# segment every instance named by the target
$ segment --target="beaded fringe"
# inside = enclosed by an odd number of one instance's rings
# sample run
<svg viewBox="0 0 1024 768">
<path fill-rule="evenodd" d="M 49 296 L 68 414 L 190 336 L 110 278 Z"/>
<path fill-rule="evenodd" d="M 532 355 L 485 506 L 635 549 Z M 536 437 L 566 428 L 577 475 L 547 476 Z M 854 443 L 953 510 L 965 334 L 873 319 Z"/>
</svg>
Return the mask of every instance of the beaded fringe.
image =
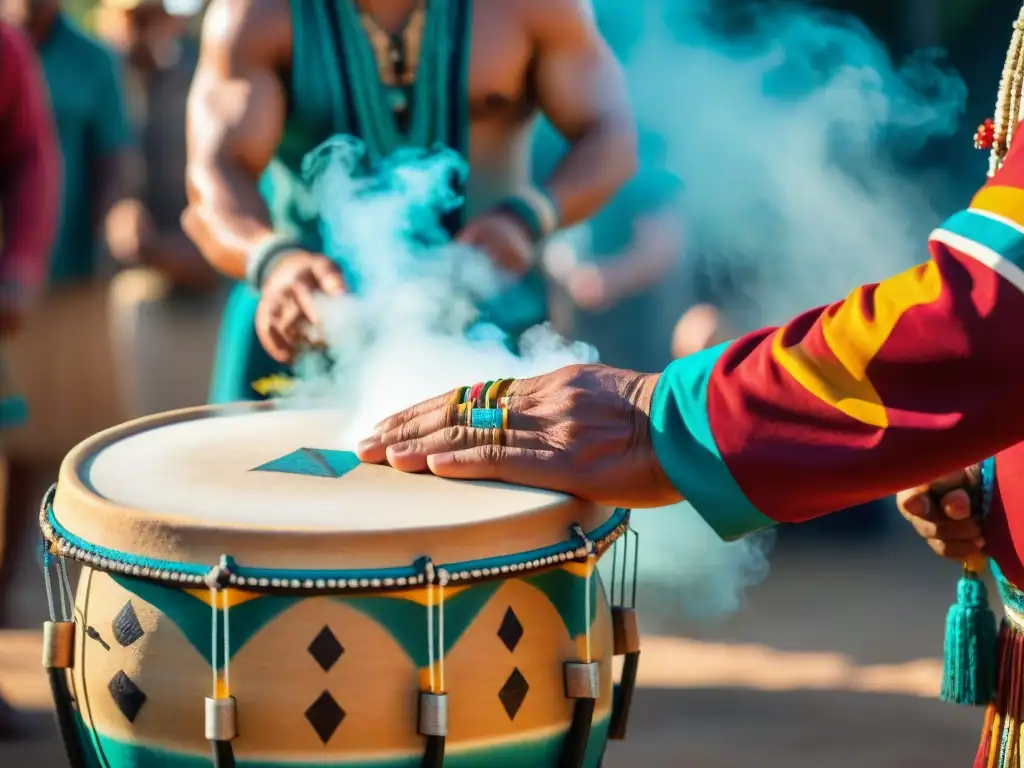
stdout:
<svg viewBox="0 0 1024 768">
<path fill-rule="evenodd" d="M 973 768 L 1024 768 L 1023 750 L 1021 740 L 1024 735 L 1021 726 L 1024 721 L 1024 628 L 1004 619 L 1000 628 L 998 646 L 998 675 L 996 691 L 992 702 L 987 707 L 979 746 Z"/>
</svg>

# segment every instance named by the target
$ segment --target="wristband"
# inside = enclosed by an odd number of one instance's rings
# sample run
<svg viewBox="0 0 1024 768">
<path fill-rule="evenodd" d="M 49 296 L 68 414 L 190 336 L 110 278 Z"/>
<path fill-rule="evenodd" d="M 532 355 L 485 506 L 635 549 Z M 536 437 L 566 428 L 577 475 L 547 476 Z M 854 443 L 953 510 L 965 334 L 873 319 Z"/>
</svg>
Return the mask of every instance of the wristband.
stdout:
<svg viewBox="0 0 1024 768">
<path fill-rule="evenodd" d="M 559 214 L 556 204 L 545 192 L 532 186 L 502 199 L 498 202 L 496 209 L 512 215 L 526 227 L 534 244 L 547 238 L 557 230 L 559 225 Z"/>
<path fill-rule="evenodd" d="M 291 236 L 280 234 L 274 234 L 265 239 L 249 253 L 246 265 L 246 281 L 257 292 L 261 290 L 268 274 L 273 266 L 284 257 L 292 252 L 303 249 L 299 239 Z"/>
</svg>

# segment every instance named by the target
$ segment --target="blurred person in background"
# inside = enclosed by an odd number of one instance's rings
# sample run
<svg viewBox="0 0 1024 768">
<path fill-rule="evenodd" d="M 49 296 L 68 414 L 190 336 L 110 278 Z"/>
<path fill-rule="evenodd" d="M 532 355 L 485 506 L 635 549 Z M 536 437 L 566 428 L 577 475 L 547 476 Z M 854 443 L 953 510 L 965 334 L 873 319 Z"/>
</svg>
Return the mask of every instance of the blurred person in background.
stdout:
<svg viewBox="0 0 1024 768">
<path fill-rule="evenodd" d="M 481 306 L 480 319 L 502 328 L 513 346 L 520 335 L 547 316 L 545 283 L 535 259 L 537 247 L 553 231 L 592 215 L 635 170 L 635 132 L 621 71 L 595 27 L 587 4 L 572 0 L 514 3 L 341 0 L 335 3 L 213 1 L 206 15 L 200 63 L 189 104 L 189 188 L 191 204 L 183 221 L 212 264 L 240 283 L 229 298 L 210 398 L 215 402 L 255 398 L 253 380 L 290 371 L 288 363 L 308 340 L 307 326 L 314 323 L 313 294 L 338 294 L 344 288 L 335 253 L 326 255 L 315 206 L 301 171 L 303 158 L 334 135 L 354 135 L 368 145 L 370 159 L 391 157 L 399 148 L 447 146 L 471 164 L 462 205 L 445 217 L 444 228 L 458 241 L 481 250 L 516 280 Z M 572 145 L 543 187 L 532 185 L 524 143 L 536 111 L 545 113 Z"/>
<path fill-rule="evenodd" d="M 121 66 L 112 51 L 83 33 L 63 10 L 59 0 L 0 0 L 0 11 L 6 19 L 22 27 L 37 48 L 49 90 L 62 158 L 63 184 L 59 225 L 44 289 L 9 348 L 10 359 L 29 405 L 29 419 L 24 427 L 12 431 L 6 445 L 11 464 L 8 498 L 9 542 L 0 577 L 0 589 L 10 586 L 25 527 L 33 525 L 40 496 L 55 476 L 61 460 L 75 443 L 124 419 L 117 394 L 107 309 L 108 271 L 100 260 L 104 222 L 112 206 L 122 196 L 126 160 L 131 140 L 123 99 Z M 4 602 L 10 613 L 18 613 L 11 600 L 21 592 L 8 589 Z"/>
<path fill-rule="evenodd" d="M 668 296 L 678 288 L 678 269 L 684 246 L 681 205 L 682 184 L 664 165 L 663 144 L 658 136 L 641 131 L 639 170 L 596 215 L 584 223 L 551 239 L 545 249 L 545 266 L 553 282 L 552 321 L 563 335 L 594 345 L 606 364 L 638 370 L 657 370 L 667 364 L 671 317 L 665 306 Z M 534 133 L 535 173 L 541 177 L 564 149 L 564 142 L 544 120 Z"/>
<path fill-rule="evenodd" d="M 26 313 L 44 285 L 50 251 L 56 232 L 61 177 L 60 156 L 41 65 L 30 41 L 15 28 L 0 21 L 0 570 L 7 558 L 9 541 L 8 522 L 23 517 L 20 510 L 8 516 L 5 502 L 9 476 L 3 442 L 8 429 L 23 424 L 27 416 L 27 405 L 7 367 L 6 348 L 20 331 Z M 12 735 L 12 713 L 0 698 L 0 740 Z M 0 592 L 0 616 L 6 596 Z"/>
<path fill-rule="evenodd" d="M 126 197 L 115 205 L 106 219 L 106 239 L 114 259 L 126 268 L 112 280 L 110 310 L 121 393 L 125 400 L 126 415 L 132 417 L 199 404 L 206 401 L 223 298 L 223 283 L 181 228 L 180 218 L 187 205 L 184 172 L 186 157 L 185 125 L 187 96 L 198 59 L 198 42 L 188 34 L 190 17 L 202 9 L 200 0 L 101 0 L 94 13 L 96 33 L 124 55 L 126 66 L 125 80 L 128 109 L 138 142 L 130 157 Z"/>
</svg>

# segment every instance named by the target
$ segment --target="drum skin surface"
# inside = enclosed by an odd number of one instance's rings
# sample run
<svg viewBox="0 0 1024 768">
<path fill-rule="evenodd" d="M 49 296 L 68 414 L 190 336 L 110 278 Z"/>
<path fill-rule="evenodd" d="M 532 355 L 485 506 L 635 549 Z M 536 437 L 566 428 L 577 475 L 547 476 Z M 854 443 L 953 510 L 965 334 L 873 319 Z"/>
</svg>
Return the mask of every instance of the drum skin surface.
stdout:
<svg viewBox="0 0 1024 768">
<path fill-rule="evenodd" d="M 196 410 L 134 423 L 82 446 L 65 461 L 50 522 L 63 538 L 87 549 L 98 529 L 83 522 L 82 514 L 105 514 L 104 559 L 82 569 L 74 608 L 78 629 L 70 679 L 80 739 L 96 768 L 207 768 L 213 764 L 204 729 L 204 699 L 231 695 L 237 703 L 237 736 L 232 743 L 237 766 L 409 768 L 423 764 L 424 740 L 417 730 L 420 691 L 444 690 L 448 701 L 447 768 L 556 767 L 576 702 L 565 695 L 564 663 L 591 660 L 599 663 L 599 689 L 584 766 L 596 768 L 603 757 L 612 705 L 612 627 L 610 607 L 596 567 L 602 548 L 582 560 L 534 557 L 539 550 L 570 537 L 566 520 L 578 520 L 584 532 L 608 530 L 617 513 L 562 496 L 506 487 L 453 484 L 430 477 L 415 477 L 421 512 L 448 505 L 447 520 L 439 509 L 428 524 L 389 506 L 389 497 L 410 504 L 400 485 L 409 477 L 376 466 L 352 492 L 368 516 L 381 509 L 380 529 L 346 518 L 334 524 L 301 515 L 291 529 L 287 509 L 275 520 L 264 503 L 247 527 L 230 508 L 199 520 L 189 503 L 150 512 L 125 503 L 138 489 L 117 490 L 101 472 L 105 451 L 127 436 L 194 419 Z M 531 566 L 483 579 L 477 566 L 442 586 L 396 579 L 416 556 L 445 564 L 508 563 L 520 551 Z M 209 567 L 217 563 L 214 551 L 229 556 L 248 577 L 217 591 L 184 574 L 181 583 L 141 576 L 141 564 Z M 201 440 L 193 457 L 147 482 L 184 483 L 208 464 Z M 295 449 L 280 429 L 268 429 L 264 453 L 234 457 L 246 465 Z M 344 477 L 302 477 L 310 486 L 307 509 L 324 497 L 317 484 L 330 484 L 341 503 L 347 501 Z M 305 554 L 306 578 L 273 580 L 283 588 L 258 588 L 276 573 L 297 575 L 304 545 L 319 538 L 333 541 L 336 551 L 312 545 Z M 345 580 L 345 561 L 381 578 Z M 333 572 L 337 589 L 287 589 L 287 584 L 325 585 Z M 490 498 L 498 499 L 490 512 L 458 507 Z M 288 473 L 280 473 L 288 494 L 303 495 Z M 119 571 L 110 566 L 119 551 L 130 559 Z M 390 589 L 358 588 L 363 583 L 382 585 L 387 577 Z M 122 529 L 108 527 L 120 516 Z"/>
</svg>

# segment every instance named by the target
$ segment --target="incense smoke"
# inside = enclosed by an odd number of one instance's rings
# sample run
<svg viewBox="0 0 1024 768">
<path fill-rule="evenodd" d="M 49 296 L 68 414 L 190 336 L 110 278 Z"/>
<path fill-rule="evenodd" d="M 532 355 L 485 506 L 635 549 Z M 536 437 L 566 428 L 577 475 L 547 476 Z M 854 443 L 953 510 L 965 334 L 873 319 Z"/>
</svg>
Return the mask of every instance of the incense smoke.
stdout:
<svg viewBox="0 0 1024 768">
<path fill-rule="evenodd" d="M 699 254 L 710 260 L 718 279 L 730 275 L 741 288 L 733 329 L 740 332 L 783 321 L 802 310 L 839 299 L 856 285 L 889 276 L 926 258 L 925 237 L 945 217 L 932 207 L 929 187 L 949 180 L 908 172 L 906 161 L 934 138 L 952 134 L 963 109 L 967 91 L 960 77 L 945 70 L 936 51 L 922 51 L 896 65 L 880 42 L 854 16 L 791 4 L 752 5 L 733 17 L 733 33 L 723 32 L 722 19 L 709 0 L 595 0 L 596 17 L 623 61 L 639 126 L 661 141 L 665 166 L 684 182 L 688 257 Z M 762 534 L 732 543 L 722 543 L 688 504 L 634 515 L 641 537 L 641 582 L 673 586 L 677 600 L 661 598 L 662 611 L 702 621 L 739 608 L 745 589 L 766 577 L 773 534 Z"/>
<path fill-rule="evenodd" d="M 306 157 L 306 170 L 319 211 L 325 251 L 342 264 L 351 295 L 321 303 L 323 330 L 333 363 L 328 370 L 321 355 L 311 354 L 299 363 L 303 381 L 291 399 L 329 399 L 351 412 L 351 420 L 342 426 L 341 444 L 350 447 L 368 434 L 376 422 L 400 409 L 464 384 L 502 377 L 525 378 L 575 363 L 597 361 L 596 351 L 585 345 L 567 343 L 544 325 L 530 330 L 519 343 L 521 355 L 514 355 L 498 327 L 478 321 L 476 308 L 506 286 L 510 278 L 495 270 L 484 255 L 451 241 L 440 223 L 444 214 L 462 202 L 452 191 L 451 176 L 466 174 L 465 162 L 453 151 L 403 151 L 383 161 L 368 175 L 364 172 L 365 147 L 350 137 L 335 137 Z"/>
<path fill-rule="evenodd" d="M 932 209 L 923 185 L 896 166 L 932 138 L 952 132 L 962 108 L 966 89 L 932 54 L 921 54 L 896 67 L 878 41 L 851 17 L 793 6 L 754 13 L 742 35 L 723 36 L 704 23 L 707 4 L 698 0 L 596 0 L 597 17 L 623 59 L 640 127 L 664 141 L 666 165 L 686 183 L 687 248 L 709 256 L 725 272 L 755 269 L 757 282 L 744 284 L 743 325 L 777 322 L 800 310 L 839 298 L 855 285 L 888 275 L 925 258 L 924 237 L 943 218 Z M 308 166 L 328 254 L 342 262 L 355 295 L 323 304 L 325 333 L 336 362 L 330 372 L 319 367 L 316 355 L 304 360 L 305 380 L 295 396 L 328 397 L 353 413 L 339 445 L 352 445 L 379 419 L 410 404 L 460 385 L 503 376 L 528 376 L 594 358 L 594 349 L 564 343 L 549 328 L 537 328 L 525 339 L 521 358 L 510 353 L 498 329 L 477 323 L 474 307 L 504 284 L 483 256 L 448 241 L 438 221 L 455 204 L 447 179 L 467 169 L 454 153 L 405 153 L 389 160 L 369 178 L 356 173 L 363 153 L 358 142 L 339 137 L 311 155 Z M 635 514 L 642 535 L 641 580 L 675 587 L 678 600 L 663 607 L 699 620 L 722 615 L 739 607 L 744 590 L 766 576 L 770 534 L 724 544 L 687 505 Z"/>
</svg>

